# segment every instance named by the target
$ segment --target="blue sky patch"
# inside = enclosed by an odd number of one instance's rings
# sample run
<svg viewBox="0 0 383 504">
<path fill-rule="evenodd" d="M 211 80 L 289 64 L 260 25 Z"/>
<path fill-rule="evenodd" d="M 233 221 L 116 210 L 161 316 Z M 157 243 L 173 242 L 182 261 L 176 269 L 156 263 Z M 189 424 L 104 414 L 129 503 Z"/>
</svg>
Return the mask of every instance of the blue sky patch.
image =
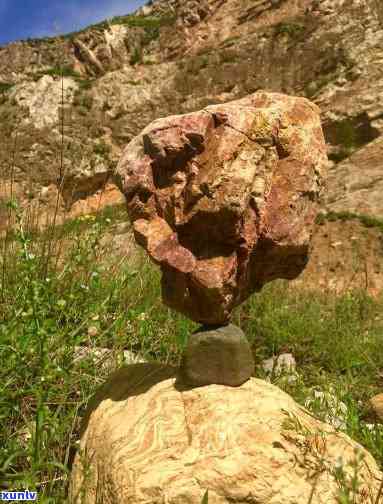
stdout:
<svg viewBox="0 0 383 504">
<path fill-rule="evenodd" d="M 148 2 L 144 0 L 0 0 L 0 46 L 12 41 L 30 38 L 38 38 L 57 35 L 80 30 L 89 25 L 117 15 L 126 15 Z"/>
</svg>

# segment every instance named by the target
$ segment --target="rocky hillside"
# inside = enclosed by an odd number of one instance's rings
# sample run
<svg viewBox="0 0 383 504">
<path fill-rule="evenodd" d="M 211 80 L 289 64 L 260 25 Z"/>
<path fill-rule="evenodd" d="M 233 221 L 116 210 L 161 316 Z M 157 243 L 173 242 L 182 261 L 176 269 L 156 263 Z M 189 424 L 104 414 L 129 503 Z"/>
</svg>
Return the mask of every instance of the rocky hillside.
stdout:
<svg viewBox="0 0 383 504">
<path fill-rule="evenodd" d="M 320 106 L 331 165 L 329 188 L 326 204 L 328 209 L 383 216 L 383 95 L 383 2 L 377 0 L 158 0 L 150 3 L 132 15 L 117 17 L 78 32 L 59 37 L 17 42 L 0 48 L 0 195 L 0 221 L 6 222 L 5 201 L 11 192 L 37 210 L 40 221 L 58 205 L 59 218 L 81 214 L 102 205 L 122 201 L 113 181 L 112 173 L 123 147 L 154 118 L 197 110 L 207 105 L 236 99 L 260 89 L 276 91 L 308 97 Z"/>
</svg>

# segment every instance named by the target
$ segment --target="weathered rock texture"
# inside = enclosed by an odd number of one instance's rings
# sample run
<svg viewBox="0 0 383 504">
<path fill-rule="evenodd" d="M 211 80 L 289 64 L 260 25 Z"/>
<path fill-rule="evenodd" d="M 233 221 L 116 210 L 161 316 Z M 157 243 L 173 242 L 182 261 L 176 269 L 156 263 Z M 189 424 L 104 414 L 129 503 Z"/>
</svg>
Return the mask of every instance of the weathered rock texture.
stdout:
<svg viewBox="0 0 383 504">
<path fill-rule="evenodd" d="M 223 324 L 229 319 L 232 309 L 267 282 L 279 278 L 294 279 L 307 264 L 310 239 L 327 165 L 326 150 L 317 107 L 305 99 L 260 92 L 240 100 L 206 108 L 199 112 L 156 120 L 127 146 L 117 168 L 116 179 L 127 200 L 129 216 L 133 224 L 136 240 L 162 269 L 162 293 L 164 302 L 199 322 L 210 324 Z"/>
<path fill-rule="evenodd" d="M 372 409 L 375 415 L 379 422 L 383 422 L 383 394 L 381 393 L 379 394 L 378 394 L 372 398 L 371 398 L 369 402 Z"/>
<path fill-rule="evenodd" d="M 121 370 L 111 377 L 92 403 L 85 417 L 79 452 L 75 460 L 71 484 L 70 504 L 163 504 L 200 504 L 205 491 L 209 489 L 209 504 L 245 503 L 269 504 L 338 504 L 341 487 L 334 476 L 337 469 L 338 478 L 343 472 L 346 487 L 351 483 L 357 451 L 363 459 L 359 464 L 358 476 L 360 484 L 354 503 L 360 504 L 374 503 L 382 476 L 372 456 L 348 436 L 317 420 L 290 397 L 275 386 L 254 378 L 237 388 L 214 385 L 191 389 L 175 387 L 175 369 L 161 365 L 137 364 Z"/>
<path fill-rule="evenodd" d="M 340 212 L 346 210 L 355 214 L 370 215 L 383 215 L 383 137 L 381 137 L 361 148 L 348 158 L 337 165 L 336 169 L 331 169 L 328 183 L 329 191 L 326 197 L 327 206 L 330 210 Z M 363 171 L 363 176 L 361 179 L 361 171 Z"/>
<path fill-rule="evenodd" d="M 228 325 L 216 328 L 201 328 L 196 332 L 190 335 L 187 345 L 183 353 L 180 369 L 180 377 L 182 381 L 192 386 L 200 386 L 214 384 L 218 384 L 230 386 L 240 386 L 253 375 L 255 365 L 250 345 L 243 332 L 240 328 L 232 324 Z"/>
</svg>

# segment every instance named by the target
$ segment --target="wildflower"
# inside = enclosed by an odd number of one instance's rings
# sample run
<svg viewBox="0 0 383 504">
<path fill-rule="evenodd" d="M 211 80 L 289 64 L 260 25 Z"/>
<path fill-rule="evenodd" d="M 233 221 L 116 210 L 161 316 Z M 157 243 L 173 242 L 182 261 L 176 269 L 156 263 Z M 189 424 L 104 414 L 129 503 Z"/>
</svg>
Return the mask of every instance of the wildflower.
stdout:
<svg viewBox="0 0 383 504">
<path fill-rule="evenodd" d="M 137 318 L 138 320 L 143 321 L 147 320 L 148 317 L 146 313 L 144 312 L 143 312 L 139 314 Z"/>
<path fill-rule="evenodd" d="M 57 304 L 60 308 L 64 308 L 66 305 L 66 301 L 63 299 L 59 299 L 61 300 L 58 300 Z"/>
</svg>

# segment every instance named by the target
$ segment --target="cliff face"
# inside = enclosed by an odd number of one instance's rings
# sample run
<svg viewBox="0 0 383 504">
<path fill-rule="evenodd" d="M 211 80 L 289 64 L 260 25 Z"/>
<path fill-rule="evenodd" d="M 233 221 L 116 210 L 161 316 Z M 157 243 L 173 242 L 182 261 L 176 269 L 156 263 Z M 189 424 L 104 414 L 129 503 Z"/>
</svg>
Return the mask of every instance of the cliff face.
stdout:
<svg viewBox="0 0 383 504">
<path fill-rule="evenodd" d="M 125 144 L 154 118 L 197 110 L 207 105 L 237 99 L 261 89 L 308 97 L 320 106 L 331 165 L 331 173 L 326 206 L 330 209 L 383 216 L 383 198 L 379 197 L 383 188 L 382 144 L 383 124 L 383 3 L 378 0 L 160 0 L 144 7 L 131 16 L 118 17 L 80 32 L 61 37 L 13 43 L 0 49 L 0 175 L 1 179 L 0 198 L 4 200 L 12 192 L 39 210 L 40 219 L 46 209 L 50 213 L 59 197 L 59 216 L 74 215 L 94 209 L 99 204 L 122 201 L 110 176 Z M 5 219 L 5 209 L 0 205 L 0 221 Z"/>
</svg>

